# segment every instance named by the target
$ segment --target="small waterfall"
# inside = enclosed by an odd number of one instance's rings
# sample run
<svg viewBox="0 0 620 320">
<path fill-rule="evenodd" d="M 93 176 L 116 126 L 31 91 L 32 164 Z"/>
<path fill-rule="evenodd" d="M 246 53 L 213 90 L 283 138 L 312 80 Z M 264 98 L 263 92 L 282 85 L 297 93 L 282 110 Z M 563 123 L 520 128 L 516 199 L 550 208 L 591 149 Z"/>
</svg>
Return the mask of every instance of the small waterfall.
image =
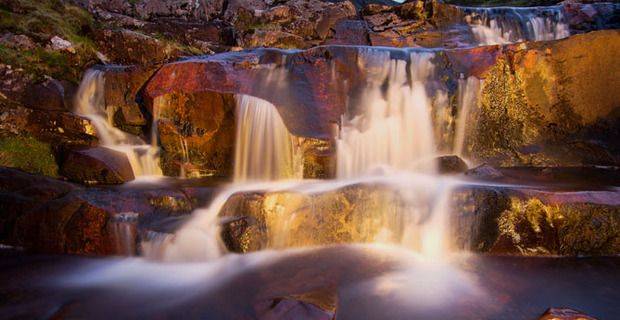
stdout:
<svg viewBox="0 0 620 320">
<path fill-rule="evenodd" d="M 113 122 L 114 110 L 106 108 L 104 92 L 105 92 L 104 72 L 91 69 L 86 72 L 76 95 L 75 106 L 75 113 L 90 120 L 96 130 L 102 146 L 122 152 L 126 154 L 136 177 L 145 176 L 161 176 L 162 172 L 159 166 L 159 149 L 157 145 L 156 132 L 157 112 L 154 112 L 154 124 L 152 130 L 152 145 L 146 144 L 143 140 L 136 136 L 132 135 L 114 127 Z"/>
<path fill-rule="evenodd" d="M 297 139 L 289 133 L 275 106 L 267 101 L 247 95 L 237 95 L 237 129 L 235 155 L 234 180 L 238 182 L 249 181 L 272 181 L 290 179 L 303 179 L 303 168 L 302 157 Z"/>
<path fill-rule="evenodd" d="M 507 7 L 485 8 L 463 7 L 462 9 L 465 15 L 465 20 L 470 26 L 473 34 L 477 42 L 481 45 L 487 45 L 504 44 L 525 41 L 544 41 L 560 39 L 570 36 L 569 26 L 565 21 L 561 6 L 555 6 L 553 7 Z"/>
<path fill-rule="evenodd" d="M 477 104 L 481 88 L 481 81 L 473 76 L 466 79 L 459 79 L 458 88 L 458 110 L 453 149 L 453 153 L 459 156 L 463 157 L 465 156 L 464 152 L 466 140 L 466 130 L 470 115 Z"/>
<path fill-rule="evenodd" d="M 337 140 L 337 178 L 349 178 L 367 174 L 379 167 L 386 166 L 390 168 L 402 170 L 420 169 L 419 164 L 427 163 L 424 169 L 434 171 L 427 166 L 435 152 L 435 147 L 430 113 L 431 103 L 425 85 L 435 69 L 432 60 L 434 52 L 416 52 L 411 54 L 409 68 L 406 60 L 390 59 L 389 52 L 369 50 L 363 53 L 362 58 L 380 63 L 380 70 L 368 80 L 368 85 L 356 109 L 362 109 L 361 115 L 345 115 L 343 119 L 340 134 Z"/>
</svg>

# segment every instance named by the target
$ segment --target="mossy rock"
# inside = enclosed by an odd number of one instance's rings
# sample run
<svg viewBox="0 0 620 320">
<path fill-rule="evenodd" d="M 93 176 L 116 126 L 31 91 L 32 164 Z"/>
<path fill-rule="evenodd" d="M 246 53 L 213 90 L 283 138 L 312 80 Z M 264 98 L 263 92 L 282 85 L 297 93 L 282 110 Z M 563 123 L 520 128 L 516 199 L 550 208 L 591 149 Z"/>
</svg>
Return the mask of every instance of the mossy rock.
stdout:
<svg viewBox="0 0 620 320">
<path fill-rule="evenodd" d="M 58 166 L 54 157 L 52 147 L 48 144 L 40 141 L 30 136 L 6 136 L 0 138 L 0 166 L 17 168 L 30 173 L 54 177 L 58 177 Z"/>
</svg>

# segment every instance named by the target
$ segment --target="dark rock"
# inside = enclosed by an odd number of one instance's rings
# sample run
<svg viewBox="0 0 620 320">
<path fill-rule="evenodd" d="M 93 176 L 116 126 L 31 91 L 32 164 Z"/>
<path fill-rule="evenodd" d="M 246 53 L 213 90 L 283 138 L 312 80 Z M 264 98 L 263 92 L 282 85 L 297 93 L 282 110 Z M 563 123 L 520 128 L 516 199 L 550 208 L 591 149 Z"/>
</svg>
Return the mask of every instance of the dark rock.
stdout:
<svg viewBox="0 0 620 320">
<path fill-rule="evenodd" d="M 436 159 L 437 164 L 438 172 L 442 174 L 457 174 L 462 173 L 468 170 L 467 164 L 459 157 L 455 155 L 449 155 L 445 156 L 441 156 Z"/>
<path fill-rule="evenodd" d="M 500 179 L 505 176 L 498 170 L 486 164 L 484 164 L 466 171 L 464 175 L 478 179 L 487 180 L 491 180 Z"/>
<path fill-rule="evenodd" d="M 61 166 L 61 173 L 66 177 L 75 182 L 91 184 L 120 184 L 135 179 L 133 171 L 129 161 L 124 153 L 103 147 L 98 147 L 82 150 L 73 150 L 68 153 Z"/>
<path fill-rule="evenodd" d="M 145 126 L 147 123 L 146 119 L 141 110 L 140 106 L 137 102 L 139 98 L 138 93 L 155 71 L 154 68 L 134 66 L 128 67 L 113 67 L 105 69 L 105 101 L 106 109 L 111 110 L 119 115 L 114 119 L 118 121 L 114 125 L 134 134 L 141 129 L 139 127 L 136 131 L 135 127 Z"/>
<path fill-rule="evenodd" d="M 369 38 L 367 27 L 365 21 L 355 20 L 341 20 L 334 26 L 333 30 L 333 34 L 326 42 L 326 44 L 330 44 L 351 45 L 369 45 Z"/>
<path fill-rule="evenodd" d="M 65 89 L 63 85 L 60 81 L 50 78 L 49 78 L 44 81 L 33 85 L 26 89 L 23 96 L 22 101 L 25 106 L 34 109 L 53 111 L 70 111 L 72 107 L 72 104 L 67 104 L 67 100 L 65 97 Z"/>
</svg>

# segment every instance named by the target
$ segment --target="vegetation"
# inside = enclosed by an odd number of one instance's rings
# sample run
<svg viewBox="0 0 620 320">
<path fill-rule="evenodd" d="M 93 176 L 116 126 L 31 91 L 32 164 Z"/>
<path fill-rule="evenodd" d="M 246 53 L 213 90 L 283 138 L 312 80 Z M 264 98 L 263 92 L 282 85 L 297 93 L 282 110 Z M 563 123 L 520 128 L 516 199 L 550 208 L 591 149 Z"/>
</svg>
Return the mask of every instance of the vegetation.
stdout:
<svg viewBox="0 0 620 320">
<path fill-rule="evenodd" d="M 0 166 L 19 168 L 29 173 L 38 174 L 55 177 L 58 176 L 58 167 L 49 144 L 40 141 L 30 136 L 6 136 L 0 138 Z"/>
<path fill-rule="evenodd" d="M 36 77 L 47 75 L 58 78 L 77 81 L 84 65 L 95 59 L 95 45 L 91 38 L 92 31 L 95 23 L 93 18 L 88 12 L 81 8 L 58 0 L 12 0 L 0 3 L 0 33 L 4 34 L 9 33 L 28 36 L 35 44 L 34 48 L 15 48 L 0 44 L 0 51 L 1 61 L 23 69 Z M 54 51 L 47 47 L 53 36 L 57 36 L 72 43 L 75 52 L 61 51 Z"/>
</svg>

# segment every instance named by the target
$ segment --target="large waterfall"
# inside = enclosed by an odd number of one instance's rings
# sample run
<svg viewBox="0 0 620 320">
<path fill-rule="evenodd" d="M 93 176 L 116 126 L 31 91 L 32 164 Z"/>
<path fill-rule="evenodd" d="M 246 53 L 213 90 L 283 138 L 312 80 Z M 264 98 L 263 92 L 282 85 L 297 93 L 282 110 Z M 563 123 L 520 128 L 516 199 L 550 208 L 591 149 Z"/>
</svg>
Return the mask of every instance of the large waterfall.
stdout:
<svg viewBox="0 0 620 320">
<path fill-rule="evenodd" d="M 289 133 L 275 106 L 269 102 L 249 95 L 237 95 L 237 130 L 235 152 L 234 178 L 235 182 L 252 181 L 273 181 L 289 179 L 303 179 L 303 167 L 299 144 L 296 138 Z"/>
<path fill-rule="evenodd" d="M 461 8 L 465 15 L 465 20 L 470 26 L 473 34 L 479 44 L 484 45 L 504 44 L 525 41 L 541 41 L 561 39 L 570 36 L 569 27 L 565 21 L 561 6 L 554 7 L 521 7 L 504 7 L 488 8 L 466 7 Z"/>
<path fill-rule="evenodd" d="M 75 106 L 75 113 L 89 119 L 95 128 L 101 144 L 103 146 L 126 154 L 132 168 L 133 172 L 136 177 L 145 176 L 161 176 L 162 172 L 159 166 L 159 150 L 154 127 L 152 134 L 152 144 L 148 144 L 138 137 L 125 132 L 113 126 L 114 110 L 105 107 L 105 83 L 104 72 L 90 69 L 86 72 L 76 95 Z"/>
</svg>

